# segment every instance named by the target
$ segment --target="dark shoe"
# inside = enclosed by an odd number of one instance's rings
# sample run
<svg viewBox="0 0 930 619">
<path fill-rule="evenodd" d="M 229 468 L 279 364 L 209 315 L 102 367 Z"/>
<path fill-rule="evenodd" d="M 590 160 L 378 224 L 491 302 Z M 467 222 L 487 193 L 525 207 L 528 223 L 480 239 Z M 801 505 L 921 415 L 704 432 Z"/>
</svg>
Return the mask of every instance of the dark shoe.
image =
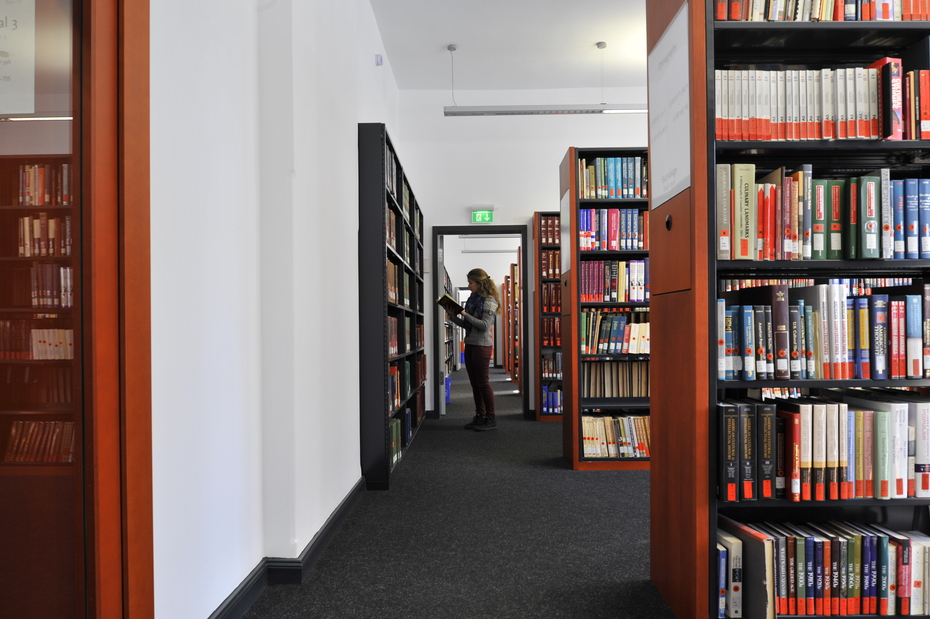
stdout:
<svg viewBox="0 0 930 619">
<path fill-rule="evenodd" d="M 476 429 L 477 426 L 481 424 L 483 419 L 485 419 L 483 416 L 476 414 L 471 422 L 465 425 L 464 428 L 468 430 L 472 429 Z"/>
<path fill-rule="evenodd" d="M 482 417 L 480 423 L 473 429 L 479 431 L 497 430 L 497 425 L 495 417 Z"/>
</svg>

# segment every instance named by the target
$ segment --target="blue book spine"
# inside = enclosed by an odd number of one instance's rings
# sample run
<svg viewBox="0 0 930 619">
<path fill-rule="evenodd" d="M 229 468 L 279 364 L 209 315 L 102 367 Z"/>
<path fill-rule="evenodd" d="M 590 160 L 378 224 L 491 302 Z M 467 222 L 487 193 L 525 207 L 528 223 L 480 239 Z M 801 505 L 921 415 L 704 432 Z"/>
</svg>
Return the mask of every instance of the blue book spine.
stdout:
<svg viewBox="0 0 930 619">
<path fill-rule="evenodd" d="M 726 575 L 727 573 L 727 549 L 721 545 L 718 545 L 718 599 L 718 619 L 724 619 L 725 614 L 727 583 Z"/>
<path fill-rule="evenodd" d="M 874 294 L 869 297 L 869 315 L 872 332 L 872 336 L 870 356 L 871 373 L 874 380 L 888 380 L 887 346 L 888 338 L 888 294 Z"/>
<path fill-rule="evenodd" d="M 905 223 L 905 238 L 906 242 L 905 253 L 905 259 L 919 259 L 919 210 L 918 179 L 914 178 L 910 178 L 904 180 L 904 201 Z"/>
<path fill-rule="evenodd" d="M 627 250 L 629 242 L 629 234 L 628 221 L 626 215 L 626 209 L 620 209 L 620 241 L 619 250 Z"/>
<path fill-rule="evenodd" d="M 930 259 L 930 178 L 922 178 L 918 180 L 918 205 L 920 229 L 920 245 L 919 254 L 921 259 Z"/>
<path fill-rule="evenodd" d="M 742 352 L 741 321 L 741 311 L 740 306 L 731 306 L 728 310 L 732 312 L 732 353 L 733 379 L 738 380 L 742 378 L 743 358 Z"/>
<path fill-rule="evenodd" d="M 614 157 L 607 157 L 607 198 L 617 198 L 617 171 L 616 166 L 614 166 Z"/>
<path fill-rule="evenodd" d="M 544 385 L 541 388 L 542 392 L 542 396 L 541 400 L 542 404 L 542 414 L 549 414 L 549 396 L 548 387 Z"/>
<path fill-rule="evenodd" d="M 856 378 L 865 379 L 871 379 L 870 347 L 871 339 L 871 333 L 869 317 L 868 297 L 857 297 L 853 299 L 854 303 L 855 343 L 856 349 L 854 358 L 856 362 Z"/>
<path fill-rule="evenodd" d="M 742 363 L 742 380 L 756 380 L 755 366 L 754 339 L 754 313 L 752 305 L 740 306 L 740 322 L 743 365 Z"/>
<path fill-rule="evenodd" d="M 904 259 L 905 255 L 905 235 L 904 206 L 905 202 L 904 191 L 904 181 L 900 180 L 892 180 L 892 200 L 893 214 L 894 236 L 894 251 L 893 255 L 894 259 Z"/>
<path fill-rule="evenodd" d="M 621 197 L 625 199 L 629 198 L 629 186 L 630 176 L 629 171 L 628 158 L 620 157 L 622 173 L 622 188 Z"/>
</svg>

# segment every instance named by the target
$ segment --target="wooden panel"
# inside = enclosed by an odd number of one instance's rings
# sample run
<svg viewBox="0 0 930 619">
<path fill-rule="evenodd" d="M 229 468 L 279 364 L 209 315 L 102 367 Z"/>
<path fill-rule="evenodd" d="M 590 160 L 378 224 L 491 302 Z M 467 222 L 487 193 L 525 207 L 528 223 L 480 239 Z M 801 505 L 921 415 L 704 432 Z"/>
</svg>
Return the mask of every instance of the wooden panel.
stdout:
<svg viewBox="0 0 930 619">
<path fill-rule="evenodd" d="M 562 385 L 563 391 L 563 455 L 569 463 L 577 462 L 579 455 L 578 441 L 574 439 L 579 418 L 574 403 L 578 388 L 578 374 L 580 367 L 575 334 L 577 327 L 575 323 L 574 312 L 570 311 L 574 304 L 570 300 L 574 298 L 571 294 L 577 294 L 577 285 L 573 280 L 571 271 L 561 273 L 561 281 L 563 298 L 561 328 L 563 379 Z M 570 246 L 573 242 L 565 243 L 563 238 L 562 251 L 568 251 L 565 246 Z M 564 212 L 561 217 L 566 217 Z"/>
<path fill-rule="evenodd" d="M 122 487 L 124 520 L 123 579 L 125 586 L 124 614 L 135 619 L 150 619 L 154 617 L 154 586 L 152 500 L 151 391 L 150 199 L 149 122 L 149 0 L 120 0 L 120 68 L 119 81 L 120 103 L 120 219 L 122 328 L 120 335 L 123 378 L 121 409 L 123 413 L 123 483 Z"/>
<path fill-rule="evenodd" d="M 651 297 L 667 293 L 692 289 L 693 283 L 693 256 L 695 243 L 691 201 L 692 190 L 688 189 L 649 213 L 650 219 L 650 285 Z"/>
<path fill-rule="evenodd" d="M 653 386 L 651 400 L 652 459 L 651 464 L 651 578 L 679 618 L 707 616 L 708 593 L 709 529 L 708 407 L 707 364 L 695 366 L 691 361 L 706 356 L 706 327 L 697 317 L 706 315 L 706 309 L 697 304 L 697 296 L 690 291 L 653 297 L 651 305 Z"/>
</svg>

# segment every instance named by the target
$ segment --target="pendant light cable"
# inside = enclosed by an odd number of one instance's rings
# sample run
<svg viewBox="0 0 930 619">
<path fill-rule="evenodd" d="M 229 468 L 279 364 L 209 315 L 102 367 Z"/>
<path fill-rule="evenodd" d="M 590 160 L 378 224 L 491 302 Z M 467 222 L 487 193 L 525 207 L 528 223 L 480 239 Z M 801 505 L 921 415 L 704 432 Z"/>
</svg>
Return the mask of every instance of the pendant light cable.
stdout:
<svg viewBox="0 0 930 619">
<path fill-rule="evenodd" d="M 450 44 L 446 47 L 450 54 L 451 66 L 451 90 L 453 105 L 457 106 L 455 99 L 454 74 L 454 52 L 458 47 L 454 44 Z"/>
</svg>

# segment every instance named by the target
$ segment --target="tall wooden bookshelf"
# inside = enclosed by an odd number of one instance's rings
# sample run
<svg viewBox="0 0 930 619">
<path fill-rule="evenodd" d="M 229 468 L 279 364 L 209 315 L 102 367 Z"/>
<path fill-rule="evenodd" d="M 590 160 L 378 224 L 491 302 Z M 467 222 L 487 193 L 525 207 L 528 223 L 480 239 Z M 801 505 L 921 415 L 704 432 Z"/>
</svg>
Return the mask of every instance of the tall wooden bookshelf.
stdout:
<svg viewBox="0 0 930 619">
<path fill-rule="evenodd" d="M 930 262 L 923 260 L 718 260 L 715 179 L 716 164 L 752 163 L 756 165 L 756 182 L 773 170 L 811 163 L 814 178 L 849 178 L 887 167 L 892 179 L 926 175 L 924 160 L 930 147 L 927 141 L 844 140 L 826 141 L 724 141 L 716 139 L 714 69 L 761 66 L 768 70 L 832 68 L 866 66 L 883 57 L 905 57 L 921 45 L 926 60 L 930 22 L 736 22 L 714 21 L 716 2 L 691 0 L 686 15 L 689 62 L 686 72 L 690 83 L 690 186 L 663 203 L 652 205 L 652 318 L 655 328 L 652 416 L 655 439 L 651 472 L 651 578 L 678 617 L 717 617 L 716 540 L 718 514 L 743 522 L 802 522 L 840 519 L 887 524 L 893 528 L 927 530 L 927 499 L 880 501 L 868 499 L 791 502 L 787 499 L 728 502 L 718 501 L 716 469 L 720 447 L 717 442 L 716 402 L 723 398 L 744 397 L 750 388 L 796 388 L 927 385 L 927 379 L 900 381 L 757 380 L 748 382 L 718 380 L 716 304 L 724 279 L 810 279 L 823 284 L 833 278 L 907 277 L 918 283 L 930 281 Z M 647 43 L 651 54 L 683 5 L 678 0 L 659 0 L 647 4 Z M 730 303 L 749 298 L 742 291 L 724 295 Z"/>
<path fill-rule="evenodd" d="M 535 312 L 533 352 L 536 368 L 532 381 L 536 403 L 535 417 L 537 421 L 561 421 L 562 367 L 561 331 L 561 273 L 559 212 L 534 212 L 532 235 L 534 286 L 533 295 Z"/>
<path fill-rule="evenodd" d="M 423 257 L 423 216 L 384 125 L 375 123 L 359 124 L 359 277 L 360 369 L 360 424 L 362 469 L 368 489 L 388 489 L 391 472 L 409 446 L 425 414 L 426 355 L 425 349 Z"/>
<path fill-rule="evenodd" d="M 4 107 L 4 120 L 19 118 L 34 122 L 3 122 L 0 162 L 0 337 L 0 454 L 0 578 L 8 595 L 0 596 L 0 615 L 27 619 L 57 616 L 117 617 L 127 608 L 140 617 L 154 617 L 152 587 L 151 484 L 151 386 L 149 262 L 148 7 L 140 3 L 122 7 L 124 20 L 115 20 L 116 2 L 36 3 L 28 15 L 35 38 L 35 106 L 29 110 Z M 19 200 L 21 165 L 59 171 L 68 163 L 71 183 L 67 205 L 56 189 L 45 202 Z M 71 253 L 49 253 L 48 220 L 71 219 Z M 39 220 L 39 252 L 34 256 L 19 252 L 19 231 L 26 218 Z M 70 274 L 67 308 L 51 275 Z M 66 332 L 72 352 L 47 354 Z M 33 332 L 42 329 L 59 340 L 33 341 Z M 119 55 L 125 71 L 116 72 L 111 59 Z M 61 441 L 66 423 L 74 440 Z M 44 228 L 47 253 L 40 251 Z M 32 274 L 43 274 L 34 287 Z M 23 9 L 12 7 L 8 19 Z"/>
<path fill-rule="evenodd" d="M 579 470 L 629 470 L 649 468 L 649 458 L 645 456 L 645 428 L 638 428 L 634 436 L 628 426 L 623 431 L 622 448 L 640 448 L 620 456 L 596 456 L 585 448 L 596 434 L 585 429 L 588 416 L 598 423 L 609 423 L 612 418 L 622 418 L 627 425 L 636 417 L 649 417 L 649 354 L 614 352 L 598 347 L 596 328 L 588 328 L 599 317 L 622 318 L 624 322 L 641 324 L 649 322 L 648 279 L 624 274 L 648 273 L 648 235 L 643 221 L 647 202 L 642 193 L 645 181 L 641 167 L 647 160 L 645 148 L 582 148 L 570 147 L 560 165 L 561 283 L 562 305 L 561 313 L 563 380 L 563 455 L 573 468 Z M 606 274 L 612 263 L 615 275 L 613 297 L 610 290 L 611 276 Z M 604 235 L 598 237 L 594 231 L 602 219 Z M 633 185 L 638 176 L 640 181 L 639 198 Z M 595 177 L 589 177 L 588 166 L 595 166 Z M 629 283 L 635 280 L 641 289 L 631 289 Z M 629 185 L 624 191 L 622 178 L 629 178 Z M 621 240 L 621 231 L 630 235 Z M 620 334 L 616 333 L 614 339 L 620 342 Z M 609 433 L 603 442 L 610 443 Z"/>
<path fill-rule="evenodd" d="M 502 300 L 504 307 L 503 315 L 504 339 L 506 347 L 505 354 L 505 370 L 510 376 L 515 388 L 522 394 L 523 361 L 522 356 L 522 341 L 523 325 L 522 292 L 520 278 L 521 272 L 520 255 L 522 248 L 518 252 L 518 263 L 512 263 L 509 268 L 509 274 L 505 276 Z"/>
</svg>

